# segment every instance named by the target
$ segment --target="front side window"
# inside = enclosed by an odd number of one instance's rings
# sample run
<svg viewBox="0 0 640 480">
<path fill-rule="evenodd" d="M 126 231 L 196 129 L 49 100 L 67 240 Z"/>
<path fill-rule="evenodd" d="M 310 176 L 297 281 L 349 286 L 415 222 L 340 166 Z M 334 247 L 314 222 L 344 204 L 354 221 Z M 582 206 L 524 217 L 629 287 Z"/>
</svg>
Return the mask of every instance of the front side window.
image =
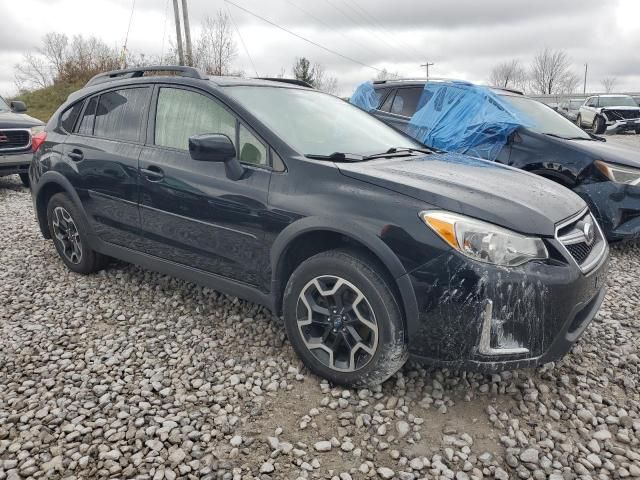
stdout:
<svg viewBox="0 0 640 480">
<path fill-rule="evenodd" d="M 0 111 L 9 111 L 10 109 L 10 108 L 6 101 L 1 97 L 0 98 Z"/>
<path fill-rule="evenodd" d="M 265 147 L 244 125 L 240 125 L 239 132 L 239 159 L 241 162 L 255 165 L 267 165 L 267 151 Z"/>
<path fill-rule="evenodd" d="M 143 119 L 147 106 L 150 92 L 150 88 L 133 88 L 106 92 L 100 96 L 95 117 L 94 135 L 101 138 L 113 139 L 136 142 L 141 140 Z"/>
<path fill-rule="evenodd" d="M 183 150 L 188 150 L 189 137 L 196 135 L 209 133 L 226 134 L 235 145 L 235 134 L 236 122 L 234 117 L 223 107 L 218 103 L 210 98 L 192 91 L 173 88 L 163 87 L 159 92 L 156 115 L 155 128 L 155 145 Z"/>
<path fill-rule="evenodd" d="M 386 112 L 390 112 L 393 101 L 395 94 L 393 90 L 387 97 L 384 102 L 380 107 L 379 109 Z"/>
<path fill-rule="evenodd" d="M 408 117 L 412 117 L 417 108 L 421 96 L 424 90 L 421 86 L 417 88 L 402 88 L 397 90 L 391 109 L 391 113 Z"/>
</svg>

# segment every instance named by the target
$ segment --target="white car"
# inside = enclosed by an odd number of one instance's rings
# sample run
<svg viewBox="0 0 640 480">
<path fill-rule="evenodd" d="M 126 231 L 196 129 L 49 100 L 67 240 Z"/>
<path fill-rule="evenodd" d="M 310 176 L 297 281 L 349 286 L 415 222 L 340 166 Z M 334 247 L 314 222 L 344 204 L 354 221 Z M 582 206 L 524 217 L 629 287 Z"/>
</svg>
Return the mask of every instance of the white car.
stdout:
<svg viewBox="0 0 640 480">
<path fill-rule="evenodd" d="M 640 134 L 640 108 L 634 99 L 628 95 L 596 95 L 588 98 L 580 108 L 576 120 L 576 124 L 581 127 L 592 128 L 595 134 L 610 133 L 619 133 L 625 131 L 632 130 Z"/>
</svg>

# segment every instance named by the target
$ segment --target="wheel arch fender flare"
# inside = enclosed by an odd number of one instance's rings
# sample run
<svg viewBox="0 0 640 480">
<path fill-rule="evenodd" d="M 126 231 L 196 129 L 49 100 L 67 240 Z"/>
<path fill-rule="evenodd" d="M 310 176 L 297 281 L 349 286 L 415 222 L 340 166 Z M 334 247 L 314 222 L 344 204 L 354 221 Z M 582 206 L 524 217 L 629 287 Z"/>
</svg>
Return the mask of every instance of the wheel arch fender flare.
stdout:
<svg viewBox="0 0 640 480">
<path fill-rule="evenodd" d="M 92 247 L 95 242 L 95 236 L 82 205 L 82 202 L 76 190 L 65 176 L 59 172 L 55 171 L 47 171 L 38 180 L 32 191 L 36 213 L 40 228 L 46 238 L 50 238 L 46 216 L 46 206 L 43 202 L 44 196 L 49 189 L 54 185 L 67 194 L 82 216 L 85 224 L 89 230 L 89 243 Z"/>
<path fill-rule="evenodd" d="M 281 282 L 280 273 L 282 263 L 286 255 L 288 246 L 297 238 L 304 234 L 315 231 L 322 232 L 328 231 L 342 235 L 358 244 L 363 246 L 373 253 L 389 272 L 397 288 L 407 324 L 418 316 L 418 309 L 417 300 L 406 270 L 394 252 L 372 231 L 356 221 L 317 216 L 301 219 L 291 224 L 280 232 L 271 249 L 270 259 L 272 270 L 271 289 L 275 305 L 280 305 L 282 293 L 279 287 Z"/>
</svg>

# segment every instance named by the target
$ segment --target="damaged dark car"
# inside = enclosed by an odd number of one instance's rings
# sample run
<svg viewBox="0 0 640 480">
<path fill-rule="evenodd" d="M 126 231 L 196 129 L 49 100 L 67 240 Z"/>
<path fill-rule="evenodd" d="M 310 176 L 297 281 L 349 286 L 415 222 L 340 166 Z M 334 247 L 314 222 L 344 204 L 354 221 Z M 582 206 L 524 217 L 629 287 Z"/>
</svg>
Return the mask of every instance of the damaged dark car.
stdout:
<svg viewBox="0 0 640 480">
<path fill-rule="evenodd" d="M 264 305 L 283 319 L 291 345 L 310 370 L 338 384 L 367 385 L 380 383 L 397 371 L 410 356 L 432 364 L 489 371 L 535 366 L 559 358 L 568 352 L 594 317 L 604 297 L 609 248 L 598 225 L 581 198 L 557 184 L 523 171 L 466 156 L 432 150 L 336 97 L 307 88 L 274 81 L 213 77 L 188 67 L 145 68 L 105 73 L 74 94 L 52 117 L 30 167 L 34 206 L 43 236 L 53 241 L 62 262 L 73 272 L 89 274 L 105 267 L 105 258 L 113 257 L 185 279 Z M 159 70 L 175 73 L 170 76 L 158 75 Z"/>
<path fill-rule="evenodd" d="M 477 156 L 534 173 L 571 189 L 586 201 L 610 242 L 640 238 L 640 153 L 631 149 L 608 144 L 605 139 L 586 132 L 547 106 L 518 92 L 495 88 L 480 87 L 463 82 L 447 81 L 431 81 L 428 88 L 425 81 L 378 81 L 370 85 L 376 96 L 354 95 L 354 103 L 394 127 L 411 135 L 427 145 Z M 483 94 L 474 98 L 492 107 L 477 111 L 475 116 L 453 116 L 463 104 L 454 102 L 444 104 L 437 99 L 454 96 L 462 89 L 468 89 L 458 96 L 456 101 L 478 91 Z M 449 121 L 455 117 L 460 125 L 468 125 L 466 131 L 456 130 L 454 139 Z M 465 105 L 466 113 L 478 107 Z"/>
</svg>

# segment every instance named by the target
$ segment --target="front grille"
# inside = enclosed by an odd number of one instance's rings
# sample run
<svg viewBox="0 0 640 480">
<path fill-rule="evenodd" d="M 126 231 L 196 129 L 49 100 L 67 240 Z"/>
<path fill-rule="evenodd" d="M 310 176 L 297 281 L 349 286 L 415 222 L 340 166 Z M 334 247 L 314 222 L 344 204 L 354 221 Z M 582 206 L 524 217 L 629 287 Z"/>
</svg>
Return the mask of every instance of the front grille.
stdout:
<svg viewBox="0 0 640 480">
<path fill-rule="evenodd" d="M 640 111 L 632 110 L 624 110 L 608 109 L 604 112 L 608 119 L 613 121 L 618 120 L 635 119 L 640 117 Z"/>
<path fill-rule="evenodd" d="M 565 246 L 569 252 L 578 264 L 582 264 L 588 257 L 592 250 L 595 242 L 590 245 L 585 242 L 581 242 L 573 244 L 567 245 Z"/>
<path fill-rule="evenodd" d="M 0 151 L 9 151 L 27 149 L 31 146 L 31 135 L 29 130 L 6 129 L 4 130 L 0 130 Z"/>
<path fill-rule="evenodd" d="M 597 264 L 601 257 L 606 251 L 606 241 L 602 235 L 596 221 L 590 213 L 587 213 L 562 225 L 558 229 L 556 235 L 557 239 L 571 257 L 584 272 Z"/>
</svg>

